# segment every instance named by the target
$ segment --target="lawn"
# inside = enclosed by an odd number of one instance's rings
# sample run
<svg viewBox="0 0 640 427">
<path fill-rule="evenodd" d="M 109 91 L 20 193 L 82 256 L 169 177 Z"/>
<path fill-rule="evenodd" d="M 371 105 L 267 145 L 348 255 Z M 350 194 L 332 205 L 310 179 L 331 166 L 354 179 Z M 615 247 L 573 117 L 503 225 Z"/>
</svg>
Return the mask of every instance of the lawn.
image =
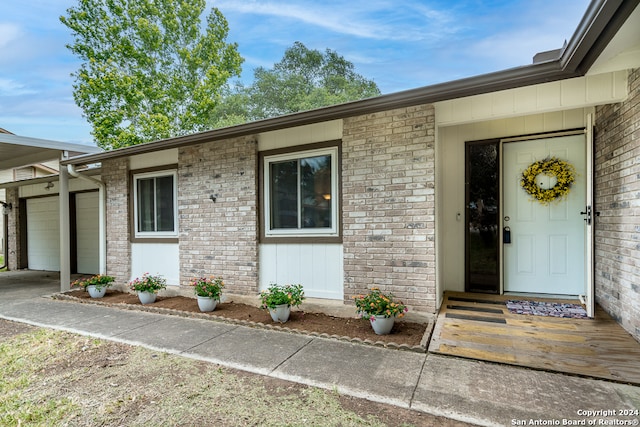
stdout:
<svg viewBox="0 0 640 427">
<path fill-rule="evenodd" d="M 264 426 L 386 426 L 428 426 L 432 425 L 457 426 L 465 424 L 396 407 L 339 395 L 335 392 L 229 369 L 213 364 L 148 349 L 63 332 L 31 327 L 23 324 L 0 320 L 0 425 L 15 426 L 83 425 L 128 426 L 168 425 L 229 426 L 259 425 Z"/>
</svg>

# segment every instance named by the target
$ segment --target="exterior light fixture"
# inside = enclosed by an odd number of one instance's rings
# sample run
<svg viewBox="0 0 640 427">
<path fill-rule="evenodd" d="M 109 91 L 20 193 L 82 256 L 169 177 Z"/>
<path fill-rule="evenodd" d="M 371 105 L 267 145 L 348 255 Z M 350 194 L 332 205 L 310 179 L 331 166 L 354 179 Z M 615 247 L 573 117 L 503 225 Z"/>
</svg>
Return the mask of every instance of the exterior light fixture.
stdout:
<svg viewBox="0 0 640 427">
<path fill-rule="evenodd" d="M 3 208 L 2 211 L 3 215 L 9 215 L 12 209 L 12 204 L 10 203 L 7 204 L 7 203 L 0 201 L 0 205 L 1 204 Z"/>
</svg>

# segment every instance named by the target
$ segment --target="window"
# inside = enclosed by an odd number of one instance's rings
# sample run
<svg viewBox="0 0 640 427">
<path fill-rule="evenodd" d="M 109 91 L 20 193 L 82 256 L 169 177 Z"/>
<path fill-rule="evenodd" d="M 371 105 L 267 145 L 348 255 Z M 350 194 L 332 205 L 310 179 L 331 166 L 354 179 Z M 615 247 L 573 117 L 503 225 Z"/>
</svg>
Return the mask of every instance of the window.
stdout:
<svg viewBox="0 0 640 427">
<path fill-rule="evenodd" d="M 265 156 L 263 165 L 264 181 L 264 193 L 265 237 L 272 236 L 338 236 L 338 185 L 337 181 L 338 147 L 320 149 L 279 155 Z"/>
<path fill-rule="evenodd" d="M 176 189 L 175 191 L 176 172 L 165 171 L 137 174 L 133 176 L 135 231 L 135 237 L 177 237 Z"/>
</svg>

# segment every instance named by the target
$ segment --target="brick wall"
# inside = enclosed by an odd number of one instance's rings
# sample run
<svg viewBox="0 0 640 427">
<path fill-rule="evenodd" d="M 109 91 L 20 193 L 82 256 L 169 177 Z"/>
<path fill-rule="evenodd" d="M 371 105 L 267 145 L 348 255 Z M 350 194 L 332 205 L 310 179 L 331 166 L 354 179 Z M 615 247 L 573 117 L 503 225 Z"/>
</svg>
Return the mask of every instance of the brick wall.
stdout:
<svg viewBox="0 0 640 427">
<path fill-rule="evenodd" d="M 375 286 L 393 294 L 405 302 L 413 310 L 434 313 L 436 309 L 435 268 L 435 139 L 434 109 L 430 104 L 349 118 L 344 120 L 342 177 L 343 203 L 344 288 L 345 302 Z"/>
<path fill-rule="evenodd" d="M 21 263 L 20 257 L 21 251 L 19 233 L 19 217 L 21 213 L 19 205 L 19 188 L 10 188 L 6 190 L 5 197 L 6 197 L 5 201 L 12 204 L 12 209 L 7 218 L 6 216 L 8 227 L 8 234 L 7 238 L 8 248 L 8 254 L 3 255 L 6 257 L 8 270 L 17 270 Z"/>
<path fill-rule="evenodd" d="M 639 341 L 640 339 L 640 69 L 636 69 L 629 74 L 629 98 L 621 103 L 596 108 L 595 148 L 595 209 L 601 213 L 596 220 L 596 249 L 595 271 L 596 301 Z"/>
<path fill-rule="evenodd" d="M 129 177 L 128 158 L 123 159 L 112 159 L 103 161 L 101 178 L 106 186 L 106 208 L 107 270 L 107 274 L 115 277 L 117 285 L 125 286 L 131 278 L 131 251 L 129 222 L 130 218 L 129 209 Z"/>
<path fill-rule="evenodd" d="M 254 138 L 246 137 L 185 147 L 179 150 L 178 192 L 180 242 L 179 248 L 181 285 L 187 285 L 192 277 L 216 275 L 224 278 L 226 291 L 235 294 L 258 294 L 258 229 L 256 180 L 257 166 L 257 144 Z M 217 199 L 214 203 L 209 197 L 217 193 Z"/>
</svg>

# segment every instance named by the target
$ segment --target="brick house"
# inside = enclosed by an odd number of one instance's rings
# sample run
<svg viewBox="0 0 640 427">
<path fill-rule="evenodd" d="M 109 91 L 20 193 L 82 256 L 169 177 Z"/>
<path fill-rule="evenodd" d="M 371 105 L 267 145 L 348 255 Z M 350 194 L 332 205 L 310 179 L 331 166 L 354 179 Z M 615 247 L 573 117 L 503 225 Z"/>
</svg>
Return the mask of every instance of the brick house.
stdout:
<svg viewBox="0 0 640 427">
<path fill-rule="evenodd" d="M 101 153 L 79 156 L 62 161 L 74 175 L 74 168 L 101 162 L 100 184 L 104 207 L 101 270 L 116 277 L 121 285 L 147 271 L 164 274 L 173 293 L 182 290 L 194 275 L 223 275 L 230 294 L 253 296 L 270 283 L 302 283 L 308 297 L 349 303 L 354 296 L 375 285 L 400 297 L 414 312 L 437 313 L 444 291 L 581 295 L 591 314 L 596 301 L 631 334 L 640 341 L 640 235 L 638 202 L 640 194 L 640 9 L 637 1 L 593 1 L 570 42 L 562 49 L 537 55 L 531 65 L 359 101 Z M 557 157 L 576 167 L 575 181 L 568 195 L 547 205 L 532 200 L 520 186 L 522 170 L 549 157 Z M 555 177 L 541 175 L 541 189 L 554 188 Z M 8 191 L 7 197 L 18 203 L 18 191 Z"/>
</svg>

